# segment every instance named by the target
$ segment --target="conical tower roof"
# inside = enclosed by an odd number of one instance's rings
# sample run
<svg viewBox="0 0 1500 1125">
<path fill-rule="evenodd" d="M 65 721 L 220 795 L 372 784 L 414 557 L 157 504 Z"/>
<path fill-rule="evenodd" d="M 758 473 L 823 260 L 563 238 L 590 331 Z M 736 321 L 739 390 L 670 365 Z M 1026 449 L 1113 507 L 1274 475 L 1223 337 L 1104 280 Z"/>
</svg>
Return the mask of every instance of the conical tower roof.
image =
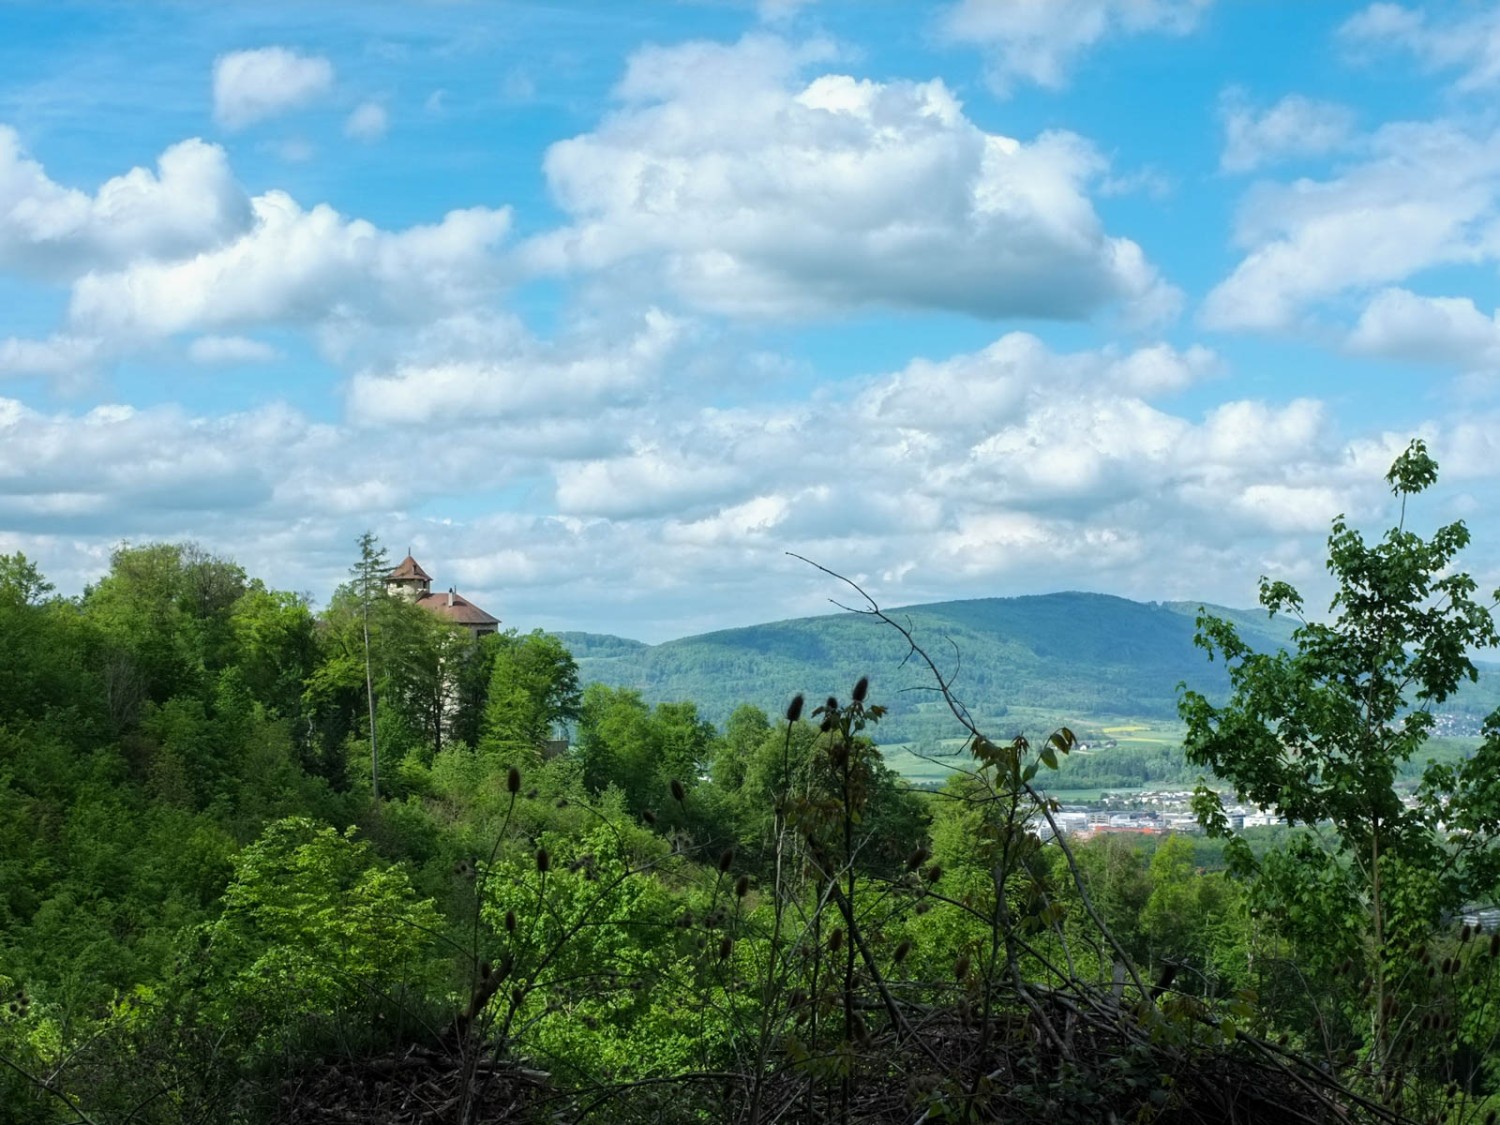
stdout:
<svg viewBox="0 0 1500 1125">
<path fill-rule="evenodd" d="M 431 578 L 409 553 L 388 576 L 389 580 L 397 581 L 404 580 L 418 580 L 430 583 Z"/>
</svg>

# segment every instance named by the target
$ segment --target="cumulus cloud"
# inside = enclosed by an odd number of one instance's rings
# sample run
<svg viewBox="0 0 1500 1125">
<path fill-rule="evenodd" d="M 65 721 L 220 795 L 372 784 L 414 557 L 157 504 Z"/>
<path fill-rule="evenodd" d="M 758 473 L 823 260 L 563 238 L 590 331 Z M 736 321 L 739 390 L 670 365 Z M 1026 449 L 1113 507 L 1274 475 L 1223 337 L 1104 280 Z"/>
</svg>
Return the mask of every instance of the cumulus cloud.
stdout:
<svg viewBox="0 0 1500 1125">
<path fill-rule="evenodd" d="M 434 424 L 456 415 L 471 421 L 509 417 L 525 419 L 550 414 L 596 414 L 601 406 L 629 402 L 654 385 L 662 366 L 684 334 L 682 321 L 651 309 L 636 332 L 602 340 L 594 337 L 542 344 L 515 324 L 506 324 L 500 332 L 485 332 L 468 342 L 455 338 L 453 331 L 440 332 L 439 358 L 415 357 L 397 364 L 392 372 L 361 372 L 350 382 L 348 402 L 351 418 L 362 424 Z"/>
<path fill-rule="evenodd" d="M 363 220 L 348 219 L 324 204 L 305 210 L 284 192 L 272 191 L 252 199 L 253 222 L 246 232 L 223 246 L 191 258 L 172 261 L 138 260 L 120 271 L 88 274 L 73 285 L 68 320 L 77 333 L 128 345 L 185 332 L 239 329 L 272 323 L 313 326 L 331 318 L 407 322 L 456 305 L 469 305 L 487 294 L 495 278 L 494 247 L 510 229 L 509 211 L 478 208 L 450 212 L 441 222 L 392 233 Z"/>
<path fill-rule="evenodd" d="M 738 527 L 751 542 L 787 537 L 798 508 L 822 491 L 824 509 L 843 534 L 897 535 L 902 512 L 917 512 L 936 535 L 973 538 L 976 526 L 1061 528 L 1049 540 L 1060 549 L 1089 530 L 1136 537 L 1152 524 L 1133 508 L 1144 503 L 1160 518 L 1224 524 L 1226 511 L 1251 530 L 1271 527 L 1243 490 L 1253 484 L 1300 485 L 1299 470 L 1325 440 L 1322 410 L 1311 400 L 1276 408 L 1253 402 L 1227 403 L 1199 421 L 1165 412 L 1146 399 L 1214 373 L 1218 359 L 1201 348 L 1179 353 L 1163 344 L 1125 354 L 1103 351 L 1059 355 L 1028 334 L 1012 333 L 980 352 L 940 362 L 918 361 L 900 372 L 855 384 L 837 405 L 822 398 L 795 406 L 703 411 L 671 427 L 641 432 L 628 451 L 567 465 L 557 473 L 559 512 L 579 518 L 665 515 L 721 539 Z M 819 421 L 832 410 L 843 420 L 834 434 Z"/>
<path fill-rule="evenodd" d="M 1463 91 L 1491 90 L 1500 80 L 1500 10 L 1485 6 L 1471 6 L 1468 12 L 1444 14 L 1434 18 L 1425 10 L 1382 1 L 1370 5 L 1342 24 L 1339 35 L 1345 46 L 1359 54 L 1409 50 L 1425 68 L 1436 71 L 1459 71 L 1456 88 Z"/>
<path fill-rule="evenodd" d="M 197 537 L 279 584 L 325 595 L 342 578 L 355 534 L 368 526 L 405 545 L 508 622 L 665 635 L 818 608 L 827 586 L 783 559 L 788 548 L 873 582 L 886 603 L 1072 587 L 1248 602 L 1259 572 L 1315 574 L 1328 519 L 1337 511 L 1370 518 L 1388 498 L 1380 477 L 1408 434 L 1342 439 L 1319 402 L 1235 400 L 1204 411 L 1171 409 L 1167 397 L 1221 372 L 1213 352 L 1166 346 L 1057 352 L 1029 333 L 1009 333 L 982 350 L 825 387 L 798 401 L 727 408 L 693 406 L 667 390 L 573 416 L 545 398 L 511 411 L 492 409 L 504 392 L 475 406 L 436 385 L 427 399 L 381 399 L 353 425 L 316 422 L 285 405 L 205 418 L 177 408 L 105 407 L 55 415 L 0 399 L 0 528 L 50 545 L 41 556 L 49 571 L 88 570 L 77 545 L 160 536 Z M 1438 458 L 1461 460 L 1477 483 L 1497 475 L 1483 432 L 1469 427 L 1428 428 Z M 415 512 L 492 510 L 496 494 L 526 497 L 505 513 L 442 521 Z M 582 363 L 586 340 L 564 345 Z"/>
<path fill-rule="evenodd" d="M 330 92 L 334 84 L 335 70 L 327 58 L 302 54 L 281 45 L 229 53 L 216 58 L 213 73 L 214 119 L 224 128 L 235 130 L 286 113 L 316 100 Z"/>
<path fill-rule="evenodd" d="M 67 336 L 58 336 L 43 340 L 36 340 L 12 337 L 0 341 L 0 375 L 38 375 L 68 381 L 87 374 L 99 358 L 100 349 L 97 341 Z"/>
<path fill-rule="evenodd" d="M 979 45 L 989 54 L 991 83 L 1002 93 L 1021 81 L 1053 89 L 1063 87 L 1079 57 L 1108 37 L 1151 32 L 1181 36 L 1194 30 L 1212 0 L 960 0 L 944 16 L 942 28 L 950 39 Z"/>
<path fill-rule="evenodd" d="M 1327 180 L 1302 179 L 1289 184 L 1259 184 L 1248 194 L 1238 217 L 1235 240 L 1246 254 L 1230 275 L 1208 294 L 1201 311 L 1204 323 L 1217 328 L 1284 329 L 1300 326 L 1311 308 L 1347 293 L 1371 292 L 1435 266 L 1493 261 L 1500 257 L 1500 244 L 1494 233 L 1500 199 L 1500 144 L 1496 135 L 1470 132 L 1446 121 L 1388 124 L 1368 139 L 1369 157 Z"/>
<path fill-rule="evenodd" d="M 1348 337 L 1347 344 L 1352 352 L 1424 364 L 1442 364 L 1470 372 L 1493 372 L 1500 368 L 1500 316 L 1481 312 L 1470 297 L 1423 297 L 1399 287 L 1382 290 L 1368 304 Z"/>
<path fill-rule="evenodd" d="M 350 138 L 366 142 L 372 142 L 383 137 L 388 129 L 388 115 L 384 107 L 375 102 L 365 102 L 358 106 L 347 118 L 344 127 L 344 134 Z"/>
<path fill-rule="evenodd" d="M 1231 172 L 1248 172 L 1286 158 L 1322 155 L 1336 150 L 1345 144 L 1353 133 L 1354 115 L 1347 107 L 1290 94 L 1263 111 L 1255 112 L 1242 90 L 1231 89 L 1220 99 L 1225 131 L 1225 145 L 1220 162 L 1221 169 Z"/>
<path fill-rule="evenodd" d="M 265 342 L 241 336 L 227 336 L 208 335 L 197 337 L 189 344 L 187 354 L 193 362 L 205 365 L 221 365 L 269 362 L 280 357 L 278 350 Z"/>
<path fill-rule="evenodd" d="M 0 124 L 0 269 L 47 279 L 63 279 L 92 270 L 113 268 L 140 259 L 164 260 L 186 256 L 217 246 L 245 229 L 251 221 L 250 200 L 235 181 L 222 148 L 194 139 L 172 145 L 163 152 L 154 170 L 138 167 L 104 182 L 93 195 L 55 183 L 40 164 L 26 152 L 16 131 Z"/>
<path fill-rule="evenodd" d="M 768 38 L 752 37 L 732 46 L 698 43 L 637 54 L 617 92 L 622 106 L 595 131 L 551 146 L 544 165 L 554 197 L 574 222 L 527 244 L 528 261 L 541 271 L 605 271 L 628 266 L 633 288 L 647 275 L 699 307 L 739 315 L 795 317 L 867 304 L 961 311 L 980 316 L 1082 317 L 1114 302 L 1159 316 L 1173 309 L 1177 292 L 1163 282 L 1137 243 L 1106 233 L 1087 192 L 1108 166 L 1088 141 L 1068 132 L 1047 132 L 1027 143 L 978 129 L 942 81 L 881 83 L 830 73 L 806 82 L 796 76 L 817 57 Z"/>
</svg>

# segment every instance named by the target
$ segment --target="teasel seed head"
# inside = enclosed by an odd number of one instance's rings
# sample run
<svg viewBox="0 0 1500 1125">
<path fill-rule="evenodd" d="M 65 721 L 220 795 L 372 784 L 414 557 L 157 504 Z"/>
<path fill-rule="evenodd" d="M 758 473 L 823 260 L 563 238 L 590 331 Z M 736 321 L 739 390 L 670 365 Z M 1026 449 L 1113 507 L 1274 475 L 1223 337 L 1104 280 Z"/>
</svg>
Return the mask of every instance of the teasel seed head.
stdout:
<svg viewBox="0 0 1500 1125">
<path fill-rule="evenodd" d="M 918 846 L 910 855 L 907 859 L 905 868 L 909 871 L 914 871 L 930 858 L 930 853 L 925 846 Z"/>
<path fill-rule="evenodd" d="M 893 952 L 893 962 L 899 964 L 903 961 L 911 951 L 912 945 L 911 940 L 902 940 Z"/>
<path fill-rule="evenodd" d="M 730 869 L 734 859 L 735 853 L 733 848 L 726 848 L 721 854 L 718 860 L 718 869 L 720 873 L 727 873 Z"/>
<path fill-rule="evenodd" d="M 925 879 L 929 883 L 937 883 L 941 878 L 943 874 L 943 869 L 940 864 L 934 863 L 927 868 L 924 874 Z"/>
<path fill-rule="evenodd" d="M 536 852 L 535 860 L 537 869 L 540 873 L 546 873 L 550 870 L 551 858 L 549 852 L 543 847 Z"/>
<path fill-rule="evenodd" d="M 835 928 L 830 934 L 828 940 L 828 948 L 830 952 L 837 953 L 843 945 L 844 933 L 842 928 Z"/>
<path fill-rule="evenodd" d="M 734 891 L 736 896 L 743 899 L 747 895 L 750 888 L 750 879 L 748 875 L 741 875 L 735 884 Z"/>
<path fill-rule="evenodd" d="M 507 789 L 510 794 L 514 795 L 520 791 L 522 778 L 518 768 L 512 766 L 508 769 L 507 776 Z"/>
<path fill-rule="evenodd" d="M 971 966 L 971 959 L 966 955 L 962 955 L 955 961 L 954 970 L 955 979 L 961 982 L 967 978 L 969 974 Z"/>
<path fill-rule="evenodd" d="M 732 952 L 734 947 L 734 942 L 731 937 L 726 936 L 721 939 L 718 949 L 718 960 L 722 962 L 728 959 Z"/>
<path fill-rule="evenodd" d="M 867 676 L 862 676 L 855 685 L 852 694 L 853 701 L 856 703 L 863 703 L 868 694 L 869 684 L 869 680 Z"/>
<path fill-rule="evenodd" d="M 656 815 L 653 810 L 648 808 L 642 810 L 641 816 L 644 822 L 649 826 L 654 826 L 656 823 Z"/>
<path fill-rule="evenodd" d="M 504 921 L 505 930 L 509 933 L 514 933 L 516 928 L 517 922 L 516 916 L 514 910 L 507 910 Z"/>
<path fill-rule="evenodd" d="M 804 699 L 803 695 L 799 693 L 793 697 L 788 706 L 786 712 L 786 720 L 790 723 L 794 723 L 800 720 L 804 706 Z"/>
<path fill-rule="evenodd" d="M 867 1045 L 870 1041 L 870 1035 L 865 1022 L 859 1014 L 855 1012 L 851 1028 L 851 1035 L 854 1041 L 862 1045 Z"/>
<path fill-rule="evenodd" d="M 678 779 L 674 778 L 670 782 L 670 790 L 672 798 L 676 801 L 680 803 L 684 802 L 686 794 L 682 784 Z"/>
<path fill-rule="evenodd" d="M 1461 928 L 1459 938 L 1460 943 L 1466 943 L 1471 940 L 1472 933 L 1469 924 L 1465 923 Z"/>
</svg>

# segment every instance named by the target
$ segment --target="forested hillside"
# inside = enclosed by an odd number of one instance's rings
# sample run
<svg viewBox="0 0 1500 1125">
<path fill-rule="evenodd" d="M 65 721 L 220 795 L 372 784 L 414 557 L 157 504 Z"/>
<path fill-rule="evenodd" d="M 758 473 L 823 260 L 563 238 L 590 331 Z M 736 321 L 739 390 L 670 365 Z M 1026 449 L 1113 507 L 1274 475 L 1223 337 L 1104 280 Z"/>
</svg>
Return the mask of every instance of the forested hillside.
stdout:
<svg viewBox="0 0 1500 1125">
<path fill-rule="evenodd" d="M 1495 640 L 1492 623 L 1447 565 L 1457 541 L 1336 544 L 1345 568 L 1400 577 L 1329 625 L 1267 634 L 1208 619 L 1202 636 L 1231 671 L 1230 691 L 1185 696 L 1189 756 L 1310 832 L 1252 841 L 1231 833 L 1216 796 L 1199 795 L 1210 838 L 1108 836 L 1065 843 L 1038 788 L 1079 748 L 1072 730 L 986 735 L 985 724 L 1055 679 L 1044 705 L 1159 707 L 1166 691 L 1129 666 L 1186 670 L 1184 610 L 1075 595 L 926 607 L 908 614 L 916 627 L 1006 659 L 959 677 L 978 721 L 950 709 L 945 730 L 963 745 L 940 791 L 915 791 L 884 763 L 880 748 L 902 680 L 858 661 L 899 663 L 903 645 L 857 615 L 784 623 L 644 650 L 626 641 L 580 642 L 584 661 L 626 660 L 659 650 L 687 652 L 717 712 L 583 679 L 569 647 L 545 633 L 476 636 L 386 589 L 384 553 L 369 535 L 323 613 L 190 545 L 121 547 L 107 575 L 76 598 L 59 597 L 20 554 L 0 563 L 0 1122 L 362 1122 L 1096 1120 L 1485 1120 L 1500 1080 L 1500 938 L 1460 919 L 1497 886 L 1496 736 L 1462 761 L 1426 767 L 1411 800 L 1399 801 L 1391 784 L 1433 730 L 1432 712 L 1467 675 L 1466 651 Z M 745 703 L 711 722 L 738 689 L 750 700 L 783 693 L 774 711 Z M 1366 637 L 1393 627 L 1403 643 L 1369 649 Z M 1295 593 L 1276 586 L 1267 602 L 1295 609 Z M 1373 845 L 1381 880 L 1372 887 L 1363 862 Z M 1246 637 L 1286 644 L 1256 656 Z"/>
<path fill-rule="evenodd" d="M 1176 719 L 1179 684 L 1220 700 L 1230 686 L 1223 663 L 1210 663 L 1193 639 L 1199 609 L 1235 623 L 1249 645 L 1270 652 L 1288 644 L 1296 619 L 1191 602 L 1142 603 L 1100 594 L 1060 593 L 1038 596 L 958 601 L 889 609 L 952 677 L 954 689 L 988 730 L 1037 733 L 1061 724 L 1104 724 L 1123 718 Z M 931 694 L 926 666 L 904 662 L 908 648 L 899 634 L 866 615 L 844 613 L 732 629 L 650 645 L 614 637 L 570 632 L 559 635 L 576 657 L 582 679 L 639 690 L 649 700 L 693 700 L 707 718 L 719 723 L 745 701 L 770 710 L 793 692 L 824 682 L 830 690 L 863 674 L 871 674 L 890 704 L 881 730 L 887 741 L 932 746 L 954 734 L 946 707 Z M 1468 686 L 1443 709 L 1466 718 L 1465 729 L 1477 731 L 1478 720 L 1500 705 L 1500 678 L 1492 666 L 1482 683 Z"/>
</svg>

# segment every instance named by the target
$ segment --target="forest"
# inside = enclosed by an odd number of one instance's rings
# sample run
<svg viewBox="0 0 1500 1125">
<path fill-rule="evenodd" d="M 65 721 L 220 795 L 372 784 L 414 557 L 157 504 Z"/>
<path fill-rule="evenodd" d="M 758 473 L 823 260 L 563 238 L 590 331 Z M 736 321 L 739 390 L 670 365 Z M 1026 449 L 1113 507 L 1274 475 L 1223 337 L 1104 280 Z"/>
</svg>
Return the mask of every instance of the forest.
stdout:
<svg viewBox="0 0 1500 1125">
<path fill-rule="evenodd" d="M 1492 601 L 1456 563 L 1469 531 L 1456 522 L 1425 538 L 1399 525 L 1371 543 L 1340 519 L 1328 542 L 1338 592 L 1329 616 L 1308 613 L 1290 585 L 1263 582 L 1263 607 L 1294 624 L 1287 647 L 1256 652 L 1228 619 L 1203 614 L 1198 643 L 1228 674 L 1222 699 L 1184 690 L 1180 702 L 1206 837 L 1061 837 L 1041 783 L 1076 744 L 1072 729 L 1000 738 L 972 717 L 1007 700 L 964 700 L 894 616 L 864 608 L 926 676 L 965 747 L 940 790 L 912 789 L 881 760 L 882 674 L 802 684 L 775 714 L 747 703 L 716 726 L 690 701 L 649 704 L 638 691 L 589 684 L 562 640 L 539 631 L 474 637 L 384 589 L 389 560 L 371 535 L 351 550 L 350 578 L 320 611 L 194 545 L 120 546 L 106 574 L 77 597 L 61 597 L 22 554 L 0 557 L 0 1122 L 525 1122 L 1349 1121 L 1494 1122 L 1500 1103 L 1500 936 L 1476 920 L 1500 884 L 1500 712 L 1470 755 L 1422 763 L 1435 709 L 1475 675 L 1471 655 L 1496 643 Z M 1223 802 L 1232 795 L 1279 813 L 1292 829 L 1256 848 L 1229 828 Z M 1387 478 L 1403 505 L 1433 482 L 1437 467 L 1415 442 Z"/>
</svg>

